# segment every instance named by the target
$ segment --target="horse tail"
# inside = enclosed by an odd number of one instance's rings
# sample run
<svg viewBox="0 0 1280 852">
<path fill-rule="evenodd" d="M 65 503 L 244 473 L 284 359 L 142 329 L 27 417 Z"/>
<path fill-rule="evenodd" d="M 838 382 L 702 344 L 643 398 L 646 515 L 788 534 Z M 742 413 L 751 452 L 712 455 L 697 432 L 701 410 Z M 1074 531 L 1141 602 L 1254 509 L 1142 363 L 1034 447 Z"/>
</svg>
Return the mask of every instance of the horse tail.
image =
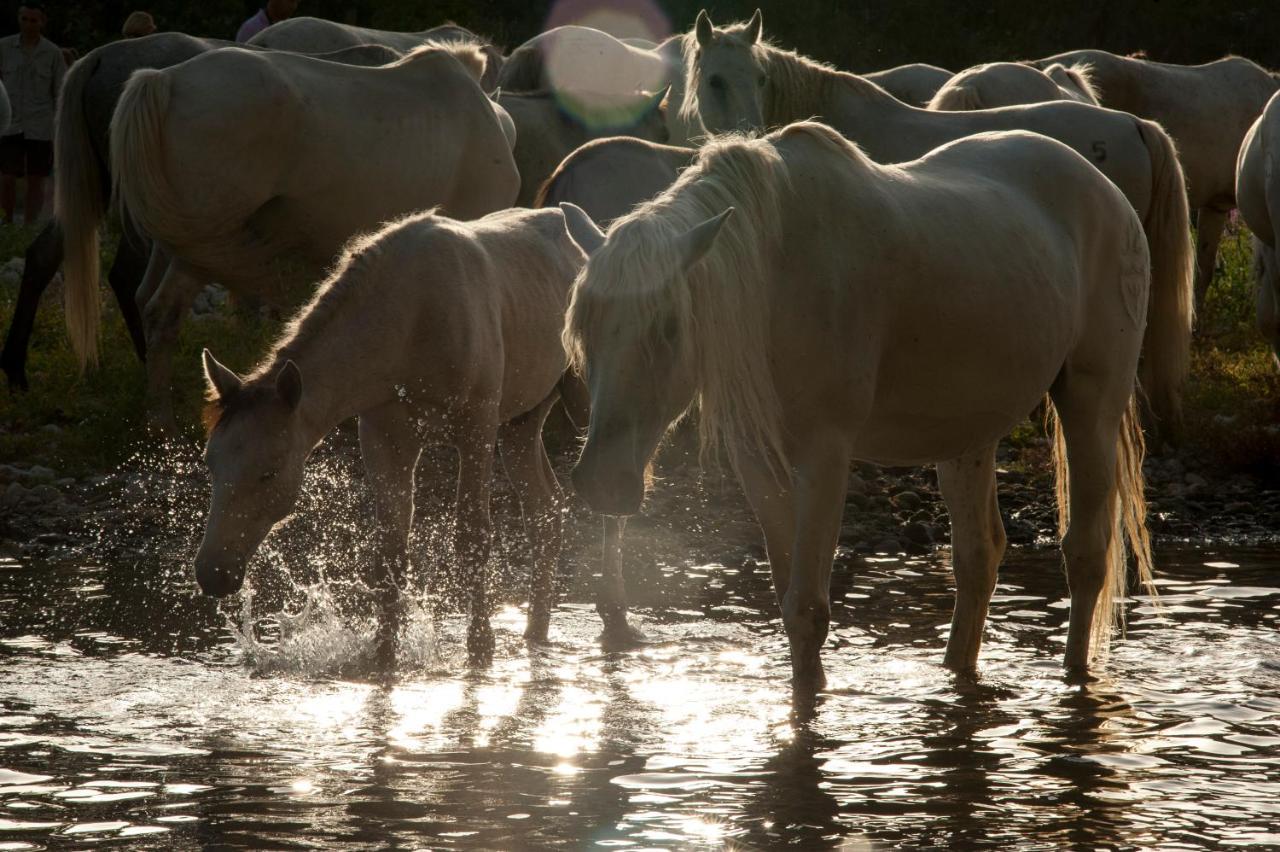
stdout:
<svg viewBox="0 0 1280 852">
<path fill-rule="evenodd" d="M 1105 559 L 1106 573 L 1092 624 L 1090 646 L 1097 653 L 1105 652 L 1117 622 L 1123 630 L 1123 602 L 1127 589 L 1127 566 L 1131 552 L 1138 581 L 1153 598 L 1156 594 L 1151 544 L 1146 522 L 1145 482 L 1142 467 L 1145 454 L 1145 445 L 1135 392 L 1130 399 L 1122 418 L 1116 439 L 1114 524 Z M 1051 424 L 1053 460 L 1060 540 L 1066 534 L 1070 519 L 1069 502 L 1070 477 L 1062 426 L 1051 400 L 1045 397 L 1046 414 Z"/>
<path fill-rule="evenodd" d="M 1064 89 L 1076 91 L 1084 101 L 1096 106 L 1102 104 L 1099 95 L 1091 79 L 1092 67 L 1085 63 L 1078 63 L 1068 67 L 1059 63 L 1055 63 L 1046 68 L 1043 72 Z"/>
<path fill-rule="evenodd" d="M 82 369 L 97 360 L 97 339 L 100 320 L 100 236 L 99 229 L 105 214 L 111 187 L 104 160 L 93 144 L 85 111 L 85 94 L 88 84 L 100 63 L 97 56 L 73 64 L 67 73 L 58 103 L 54 150 L 56 179 L 54 183 L 55 215 L 64 237 L 64 259 L 63 264 L 65 315 L 69 338 Z"/>
<path fill-rule="evenodd" d="M 946 85 L 935 94 L 928 104 L 926 108 L 933 111 L 963 111 L 980 110 L 985 108 L 981 97 L 977 89 L 966 83 L 961 83 L 954 86 Z"/>
<path fill-rule="evenodd" d="M 1153 412 L 1160 422 L 1160 431 L 1165 437 L 1175 439 L 1179 436 L 1182 419 L 1182 387 L 1188 375 L 1194 311 L 1194 255 L 1185 177 L 1172 140 L 1159 124 L 1138 118 L 1137 126 L 1150 155 L 1152 172 L 1152 199 L 1143 221 L 1151 256 L 1151 278 L 1150 301 L 1143 350 L 1142 384 Z"/>
<path fill-rule="evenodd" d="M 170 101 L 172 84 L 170 75 L 156 69 L 141 69 L 132 74 L 124 89 L 112 118 L 110 130 L 110 152 L 116 202 L 122 218 L 129 217 L 140 232 L 156 235 L 155 224 L 164 221 L 181 223 L 188 217 L 176 207 L 176 198 L 164 165 L 164 120 Z"/>
</svg>

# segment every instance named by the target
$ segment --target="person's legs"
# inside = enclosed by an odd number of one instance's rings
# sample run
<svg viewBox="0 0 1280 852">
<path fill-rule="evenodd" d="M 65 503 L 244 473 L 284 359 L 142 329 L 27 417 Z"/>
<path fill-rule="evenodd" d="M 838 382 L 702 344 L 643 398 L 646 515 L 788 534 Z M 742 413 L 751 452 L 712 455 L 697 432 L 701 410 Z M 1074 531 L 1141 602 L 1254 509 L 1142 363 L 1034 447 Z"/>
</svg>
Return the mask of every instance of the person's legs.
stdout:
<svg viewBox="0 0 1280 852">
<path fill-rule="evenodd" d="M 24 222 L 28 225 L 36 224 L 43 210 L 45 201 L 45 178 L 50 175 L 52 166 L 52 142 L 45 140 L 28 140 L 24 142 L 25 156 L 26 192 L 24 200 Z"/>
<path fill-rule="evenodd" d="M 23 174 L 24 168 L 23 138 L 21 134 L 14 134 L 0 138 L 0 206 L 3 210 L 5 224 L 13 223 L 16 200 L 16 189 L 17 179 Z"/>
</svg>

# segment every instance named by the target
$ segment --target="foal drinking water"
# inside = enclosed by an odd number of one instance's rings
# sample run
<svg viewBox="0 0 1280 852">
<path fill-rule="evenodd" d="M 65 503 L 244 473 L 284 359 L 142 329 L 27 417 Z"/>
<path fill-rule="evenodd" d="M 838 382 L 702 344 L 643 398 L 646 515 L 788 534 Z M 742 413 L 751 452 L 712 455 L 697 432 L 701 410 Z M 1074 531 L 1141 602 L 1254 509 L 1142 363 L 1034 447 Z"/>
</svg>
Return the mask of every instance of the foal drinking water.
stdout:
<svg viewBox="0 0 1280 852">
<path fill-rule="evenodd" d="M 570 286 L 585 257 L 568 234 L 561 211 L 505 210 L 468 223 L 428 212 L 409 215 L 349 244 L 334 272 L 299 314 L 271 354 L 248 376 L 240 377 L 204 352 L 209 388 L 207 462 L 214 487 L 206 531 L 196 559 L 196 577 L 204 592 L 218 597 L 236 592 L 243 584 L 247 562 L 274 525 L 290 512 L 300 490 L 306 458 L 319 441 L 342 420 L 358 415 L 361 449 L 376 508 L 376 564 L 373 584 L 389 613 L 394 611 L 405 566 L 413 510 L 414 471 L 424 443 L 453 444 L 459 456 L 455 526 L 456 554 L 471 598 L 468 648 L 473 657 L 486 657 L 493 644 L 485 571 L 490 545 L 490 480 L 495 448 L 500 445 L 504 466 L 519 496 L 534 553 L 527 638 L 545 641 L 552 603 L 552 579 L 560 548 L 560 492 L 542 443 L 542 421 L 557 398 L 566 363 L 559 337 Z M 395 618 L 387 618 L 381 639 L 384 653 L 394 637 Z"/>
</svg>

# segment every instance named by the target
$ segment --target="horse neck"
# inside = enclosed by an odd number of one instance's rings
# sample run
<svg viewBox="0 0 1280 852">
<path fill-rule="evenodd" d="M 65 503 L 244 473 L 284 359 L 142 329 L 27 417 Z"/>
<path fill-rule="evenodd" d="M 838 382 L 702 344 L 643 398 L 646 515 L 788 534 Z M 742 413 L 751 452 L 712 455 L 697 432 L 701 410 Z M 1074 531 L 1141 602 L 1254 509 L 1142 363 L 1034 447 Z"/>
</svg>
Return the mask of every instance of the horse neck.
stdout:
<svg viewBox="0 0 1280 852">
<path fill-rule="evenodd" d="M 321 328 L 308 328 L 306 318 L 300 323 L 301 332 L 278 348 L 267 369 L 259 371 L 265 381 L 272 381 L 287 361 L 292 360 L 299 368 L 303 377 L 301 416 L 316 442 L 343 421 L 390 400 L 395 396 L 394 372 L 397 362 L 386 352 L 386 341 L 396 337 L 387 321 L 408 321 L 408 312 L 389 309 L 393 300 L 387 300 L 372 315 L 360 305 L 343 305 L 326 312 Z"/>
<path fill-rule="evenodd" d="M 862 77 L 844 72 L 830 72 L 838 76 L 830 87 L 828 106 L 823 121 L 857 144 L 873 160 L 880 163 L 893 163 L 911 159 L 955 137 L 949 126 L 953 117 L 964 113 L 933 112 L 903 103 L 878 86 Z"/>
</svg>

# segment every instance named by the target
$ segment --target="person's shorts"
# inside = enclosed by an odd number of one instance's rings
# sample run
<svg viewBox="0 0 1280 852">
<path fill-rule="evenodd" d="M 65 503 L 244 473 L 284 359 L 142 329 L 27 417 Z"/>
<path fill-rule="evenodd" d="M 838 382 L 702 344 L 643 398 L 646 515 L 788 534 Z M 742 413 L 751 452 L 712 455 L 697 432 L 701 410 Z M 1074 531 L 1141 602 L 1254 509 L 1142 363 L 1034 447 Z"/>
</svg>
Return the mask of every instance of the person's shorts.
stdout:
<svg viewBox="0 0 1280 852">
<path fill-rule="evenodd" d="M 52 172 L 52 141 L 28 139 L 20 133 L 0 137 L 0 173 L 9 176 L 20 177 L 29 176 L 48 176 Z"/>
</svg>

